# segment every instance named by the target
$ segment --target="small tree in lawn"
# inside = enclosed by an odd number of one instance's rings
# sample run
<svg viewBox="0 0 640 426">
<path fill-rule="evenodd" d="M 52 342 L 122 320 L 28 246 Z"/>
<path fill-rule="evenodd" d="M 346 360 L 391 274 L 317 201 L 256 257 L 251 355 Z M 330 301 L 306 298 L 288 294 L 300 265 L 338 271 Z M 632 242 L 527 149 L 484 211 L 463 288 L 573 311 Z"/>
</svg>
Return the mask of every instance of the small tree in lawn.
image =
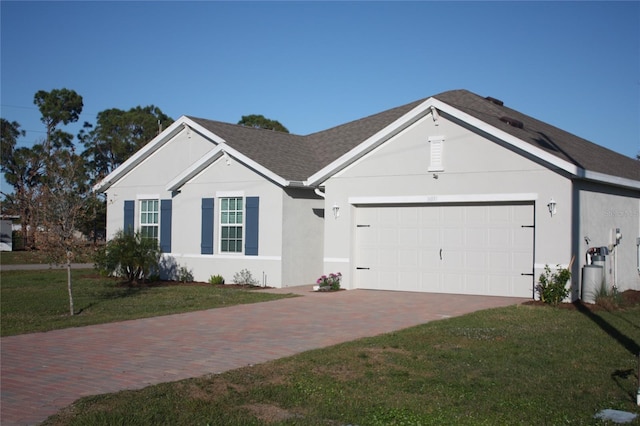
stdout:
<svg viewBox="0 0 640 426">
<path fill-rule="evenodd" d="M 90 195 L 90 188 L 87 183 L 85 165 L 84 160 L 71 149 L 56 149 L 54 154 L 45 159 L 47 174 L 44 178 L 40 196 L 40 209 L 42 228 L 38 233 L 39 246 L 48 252 L 51 263 L 66 264 L 67 270 L 67 279 L 70 308 L 70 314 L 74 316 L 74 310 L 71 273 L 71 264 L 75 254 L 84 243 L 83 239 L 78 230 L 81 222 L 87 215 L 87 201 Z"/>
</svg>

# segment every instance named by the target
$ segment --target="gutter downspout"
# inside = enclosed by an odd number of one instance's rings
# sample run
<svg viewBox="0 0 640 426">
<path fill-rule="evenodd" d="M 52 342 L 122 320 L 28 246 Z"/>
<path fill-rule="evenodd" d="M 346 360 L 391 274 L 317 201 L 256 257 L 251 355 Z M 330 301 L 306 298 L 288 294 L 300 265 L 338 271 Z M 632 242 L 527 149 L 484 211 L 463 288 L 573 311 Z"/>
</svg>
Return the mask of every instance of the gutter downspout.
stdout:
<svg viewBox="0 0 640 426">
<path fill-rule="evenodd" d="M 325 193 L 320 190 L 319 188 L 315 188 L 314 191 L 314 193 L 324 199 L 325 197 Z"/>
</svg>

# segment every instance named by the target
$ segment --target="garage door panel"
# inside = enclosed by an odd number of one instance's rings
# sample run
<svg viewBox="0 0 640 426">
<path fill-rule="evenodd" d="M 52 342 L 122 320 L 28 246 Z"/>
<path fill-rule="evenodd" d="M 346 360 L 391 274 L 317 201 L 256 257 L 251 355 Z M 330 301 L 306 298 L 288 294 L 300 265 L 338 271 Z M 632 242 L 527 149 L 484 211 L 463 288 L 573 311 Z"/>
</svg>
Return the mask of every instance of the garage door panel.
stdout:
<svg viewBox="0 0 640 426">
<path fill-rule="evenodd" d="M 398 238 L 400 246 L 411 246 L 415 247 L 418 246 L 420 236 L 416 228 L 402 229 L 402 228 L 398 230 Z"/>
<path fill-rule="evenodd" d="M 414 249 L 409 250 L 398 250 L 398 266 L 401 268 L 410 268 L 416 270 L 420 268 L 419 256 L 419 252 Z"/>
<path fill-rule="evenodd" d="M 358 207 L 356 214 L 358 223 L 367 225 L 356 229 L 356 264 L 371 269 L 356 271 L 356 286 L 360 288 L 374 288 L 381 289 L 532 297 L 533 277 L 521 275 L 533 270 L 533 205 L 488 205 Z"/>
</svg>

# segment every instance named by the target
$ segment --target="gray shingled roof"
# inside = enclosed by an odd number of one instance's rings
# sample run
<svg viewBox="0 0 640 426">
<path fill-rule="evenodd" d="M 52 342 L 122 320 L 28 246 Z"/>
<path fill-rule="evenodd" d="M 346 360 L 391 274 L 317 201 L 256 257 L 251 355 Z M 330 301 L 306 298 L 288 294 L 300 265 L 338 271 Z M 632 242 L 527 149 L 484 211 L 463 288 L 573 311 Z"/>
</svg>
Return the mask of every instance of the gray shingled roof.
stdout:
<svg viewBox="0 0 640 426">
<path fill-rule="evenodd" d="M 247 127 L 192 117 L 188 117 L 221 137 L 233 148 L 280 176 L 291 181 L 303 181 L 425 101 L 426 98 L 332 128 L 305 136 Z M 553 155 L 586 170 L 640 181 L 640 162 L 605 148 L 509 108 L 465 90 L 454 90 L 435 95 L 436 99 L 485 122 Z M 522 123 L 522 129 L 503 122 L 500 117 L 509 117 Z"/>
</svg>

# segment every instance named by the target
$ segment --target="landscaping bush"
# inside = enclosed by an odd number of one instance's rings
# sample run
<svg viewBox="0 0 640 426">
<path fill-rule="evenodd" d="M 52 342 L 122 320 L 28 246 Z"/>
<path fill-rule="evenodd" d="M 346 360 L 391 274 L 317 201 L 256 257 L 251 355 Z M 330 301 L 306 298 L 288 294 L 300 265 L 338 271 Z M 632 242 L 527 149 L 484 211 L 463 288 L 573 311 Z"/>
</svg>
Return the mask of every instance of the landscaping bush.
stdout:
<svg viewBox="0 0 640 426">
<path fill-rule="evenodd" d="M 548 265 L 545 265 L 544 272 L 539 278 L 539 283 L 536 288 L 542 302 L 556 306 L 566 298 L 571 290 L 566 287 L 566 285 L 571 276 L 571 274 L 569 270 L 558 265 L 556 271 L 552 273 Z"/>
<path fill-rule="evenodd" d="M 129 282 L 149 280 L 152 274 L 158 275 L 161 252 L 156 241 L 151 239 L 144 238 L 140 232 L 131 233 L 119 230 L 111 240 L 97 252 L 94 260 L 97 269 L 104 274 L 125 277 Z"/>
<path fill-rule="evenodd" d="M 233 282 L 236 284 L 242 284 L 256 286 L 260 283 L 253 277 L 250 271 L 246 269 L 244 269 L 239 272 L 235 274 L 234 275 Z"/>
<path fill-rule="evenodd" d="M 192 271 L 187 268 L 188 267 L 180 266 L 178 270 L 178 279 L 179 281 L 184 283 L 188 282 L 192 282 L 194 281 L 194 277 Z"/>
<path fill-rule="evenodd" d="M 221 285 L 225 283 L 225 282 L 224 278 L 220 275 L 211 275 L 209 279 L 209 283 L 212 285 Z"/>
</svg>

